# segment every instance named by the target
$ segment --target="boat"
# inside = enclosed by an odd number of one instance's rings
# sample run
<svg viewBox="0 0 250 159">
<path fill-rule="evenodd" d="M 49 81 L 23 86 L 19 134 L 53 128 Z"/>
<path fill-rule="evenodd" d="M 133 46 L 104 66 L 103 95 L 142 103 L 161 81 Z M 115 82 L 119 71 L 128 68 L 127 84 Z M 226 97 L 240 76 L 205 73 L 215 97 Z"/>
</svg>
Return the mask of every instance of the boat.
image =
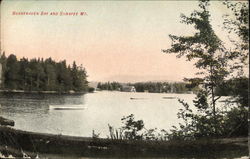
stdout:
<svg viewBox="0 0 250 159">
<path fill-rule="evenodd" d="M 87 108 L 83 105 L 51 105 L 50 104 L 49 109 L 56 110 L 82 110 Z"/>
<path fill-rule="evenodd" d="M 164 99 L 176 99 L 176 97 L 161 97 Z"/>
<path fill-rule="evenodd" d="M 136 100 L 147 99 L 145 98 L 135 98 L 131 97 L 130 99 L 132 100 Z"/>
</svg>

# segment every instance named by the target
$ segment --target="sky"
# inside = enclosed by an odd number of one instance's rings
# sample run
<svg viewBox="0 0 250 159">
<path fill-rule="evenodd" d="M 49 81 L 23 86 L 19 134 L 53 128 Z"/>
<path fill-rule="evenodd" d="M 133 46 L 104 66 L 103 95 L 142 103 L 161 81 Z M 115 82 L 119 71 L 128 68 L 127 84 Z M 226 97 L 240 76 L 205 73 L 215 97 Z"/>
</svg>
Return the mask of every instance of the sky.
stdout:
<svg viewBox="0 0 250 159">
<path fill-rule="evenodd" d="M 180 14 L 189 15 L 193 10 L 198 9 L 198 1 L 82 1 L 78 1 L 3 1 L 1 5 L 1 52 L 5 51 L 6 55 L 14 54 L 19 58 L 26 57 L 30 58 L 41 57 L 46 58 L 51 57 L 57 61 L 66 59 L 67 63 L 71 65 L 74 60 L 79 65 L 83 65 L 87 71 L 89 81 L 112 81 L 127 82 L 150 81 L 181 81 L 185 77 L 193 77 L 197 71 L 192 62 L 188 62 L 183 58 L 177 58 L 172 54 L 166 54 L 161 51 L 171 47 L 171 41 L 168 35 L 191 35 L 195 33 L 193 27 L 180 23 Z M 222 30 L 223 14 L 230 14 L 230 12 L 220 1 L 212 1 L 210 7 L 212 24 L 217 35 L 223 40 L 227 41 L 226 32 Z M 36 12 L 40 15 L 13 15 L 13 12 Z M 86 15 L 68 16 L 64 15 L 60 16 L 60 11 L 65 14 L 70 12 L 77 13 L 84 12 Z M 58 12 L 59 15 L 50 15 L 51 12 Z M 41 15 L 41 12 L 48 12 L 48 15 Z"/>
</svg>

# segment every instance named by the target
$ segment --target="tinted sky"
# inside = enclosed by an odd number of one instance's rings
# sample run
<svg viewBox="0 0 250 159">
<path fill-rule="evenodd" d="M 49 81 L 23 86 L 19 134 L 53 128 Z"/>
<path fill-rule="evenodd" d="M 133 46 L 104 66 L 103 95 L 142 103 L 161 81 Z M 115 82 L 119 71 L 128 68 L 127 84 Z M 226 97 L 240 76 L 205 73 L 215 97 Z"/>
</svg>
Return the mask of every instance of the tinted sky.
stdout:
<svg viewBox="0 0 250 159">
<path fill-rule="evenodd" d="M 94 1 L 92 2 L 86 1 L 12 1 L 8 2 L 4 1 L 1 6 L 1 50 L 6 52 L 7 56 L 12 53 L 16 54 L 18 58 L 25 57 L 31 58 L 38 57 L 51 57 L 58 61 L 66 59 L 69 64 L 75 60 L 79 66 L 81 64 L 86 68 L 90 81 L 118 81 L 127 82 L 157 80 L 180 81 L 185 77 L 192 77 L 197 70 L 194 69 L 193 63 L 184 61 L 186 59 L 178 59 L 173 55 L 164 54 L 160 51 L 170 47 L 171 42 L 168 36 L 169 34 L 182 35 L 190 35 L 194 33 L 193 27 L 180 23 L 180 13 L 188 15 L 197 7 L 197 1 L 134 1 Z M 218 36 L 225 40 L 227 34 L 222 31 L 222 15 L 228 13 L 228 10 L 221 2 L 215 1 L 210 5 L 212 24 Z M 86 12 L 88 16 L 50 16 L 12 15 L 13 11 L 38 12 Z"/>
</svg>

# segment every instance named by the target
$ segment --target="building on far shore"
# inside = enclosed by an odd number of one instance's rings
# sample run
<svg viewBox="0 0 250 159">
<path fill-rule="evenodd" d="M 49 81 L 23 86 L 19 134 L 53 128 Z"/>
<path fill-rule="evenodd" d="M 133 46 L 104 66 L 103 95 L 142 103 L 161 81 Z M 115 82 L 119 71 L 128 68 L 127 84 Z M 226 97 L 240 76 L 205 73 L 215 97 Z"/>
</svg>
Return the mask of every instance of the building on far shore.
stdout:
<svg viewBox="0 0 250 159">
<path fill-rule="evenodd" d="M 124 92 L 136 92 L 136 88 L 133 86 L 122 86 L 122 87 L 121 91 Z"/>
</svg>

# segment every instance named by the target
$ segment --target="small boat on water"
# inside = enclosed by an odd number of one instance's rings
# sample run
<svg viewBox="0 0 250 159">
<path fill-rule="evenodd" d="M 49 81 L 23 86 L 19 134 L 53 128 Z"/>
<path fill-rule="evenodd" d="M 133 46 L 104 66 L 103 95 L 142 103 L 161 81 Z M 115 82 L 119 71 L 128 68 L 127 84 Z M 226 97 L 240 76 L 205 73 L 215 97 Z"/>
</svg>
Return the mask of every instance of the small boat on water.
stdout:
<svg viewBox="0 0 250 159">
<path fill-rule="evenodd" d="M 164 99 L 176 99 L 176 97 L 161 97 Z"/>
<path fill-rule="evenodd" d="M 134 100 L 138 100 L 147 99 L 145 98 L 134 98 L 132 97 L 129 99 Z"/>
<path fill-rule="evenodd" d="M 50 104 L 49 109 L 56 110 L 82 110 L 87 108 L 83 105 L 51 105 Z"/>
</svg>

